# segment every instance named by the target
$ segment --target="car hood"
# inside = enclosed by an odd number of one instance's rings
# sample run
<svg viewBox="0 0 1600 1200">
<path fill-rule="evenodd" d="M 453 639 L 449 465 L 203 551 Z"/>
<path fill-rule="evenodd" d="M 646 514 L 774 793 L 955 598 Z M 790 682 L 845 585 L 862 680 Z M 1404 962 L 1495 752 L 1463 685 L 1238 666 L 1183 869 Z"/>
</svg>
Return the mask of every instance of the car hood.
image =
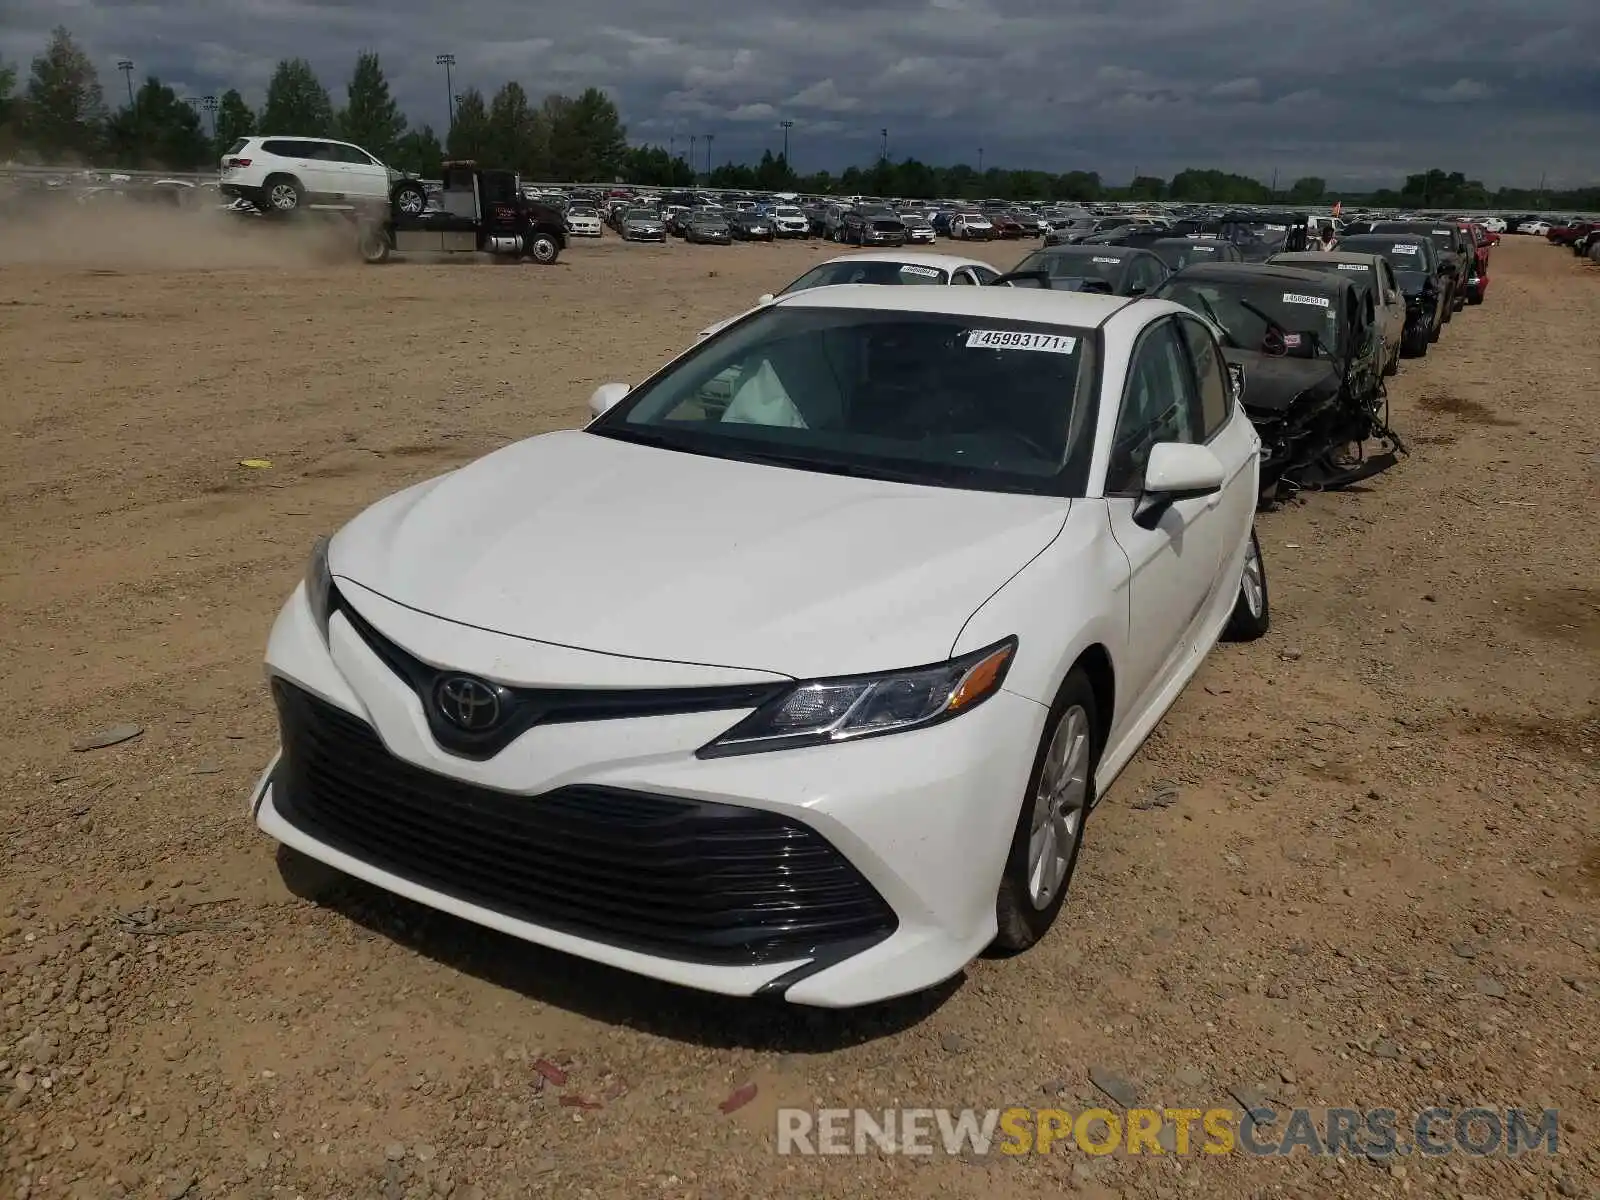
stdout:
<svg viewBox="0 0 1600 1200">
<path fill-rule="evenodd" d="M 1340 386 L 1339 374 L 1329 361 L 1267 355 L 1260 352 L 1224 346 L 1224 356 L 1227 362 L 1242 366 L 1245 373 L 1243 404 L 1247 411 L 1280 414 L 1301 396 L 1309 393 L 1308 399 L 1328 399 L 1337 394 Z"/>
<path fill-rule="evenodd" d="M 970 615 L 1058 535 L 1071 503 L 1065 499 L 916 486 L 731 461 L 631 444 L 581 431 L 563 431 L 513 444 L 463 468 L 380 501 L 338 532 L 329 551 L 332 571 L 395 602 L 450 621 L 534 640 L 637 658 L 772 672 L 802 678 L 895 669 L 944 660 Z"/>
</svg>

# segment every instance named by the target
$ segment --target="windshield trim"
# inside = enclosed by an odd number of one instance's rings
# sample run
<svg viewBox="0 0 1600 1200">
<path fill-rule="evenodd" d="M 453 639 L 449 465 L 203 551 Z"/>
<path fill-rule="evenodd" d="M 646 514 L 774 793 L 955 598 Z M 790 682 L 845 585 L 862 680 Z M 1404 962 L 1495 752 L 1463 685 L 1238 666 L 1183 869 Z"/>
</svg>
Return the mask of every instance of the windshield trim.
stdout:
<svg viewBox="0 0 1600 1200">
<path fill-rule="evenodd" d="M 1097 440 L 1101 397 L 1106 369 L 1104 327 L 1070 327 L 1044 322 L 934 312 L 913 314 L 892 308 L 849 310 L 873 316 L 921 316 L 982 322 L 988 327 L 1051 334 L 1067 331 L 1083 340 L 1085 351 L 1093 356 L 1084 383 L 1083 402 L 1089 406 L 1080 423 L 1082 443 L 1053 476 L 1028 476 L 986 469 L 831 451 L 808 450 L 815 462 L 774 461 L 787 456 L 783 446 L 772 446 L 763 454 L 760 444 L 741 445 L 738 439 L 705 438 L 659 425 L 629 424 L 626 418 L 669 376 L 702 355 L 734 329 L 767 319 L 784 308 L 770 307 L 754 310 L 660 367 L 612 407 L 585 426 L 584 433 L 670 451 L 827 475 L 843 475 L 922 487 L 1079 499 L 1085 497 Z"/>
</svg>

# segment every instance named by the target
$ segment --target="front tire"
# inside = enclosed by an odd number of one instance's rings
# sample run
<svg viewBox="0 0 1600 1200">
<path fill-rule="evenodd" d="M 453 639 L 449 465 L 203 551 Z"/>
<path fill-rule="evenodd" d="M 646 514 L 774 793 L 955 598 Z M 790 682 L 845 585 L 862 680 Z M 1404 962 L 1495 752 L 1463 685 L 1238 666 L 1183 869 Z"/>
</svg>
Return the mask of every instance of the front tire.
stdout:
<svg viewBox="0 0 1600 1200">
<path fill-rule="evenodd" d="M 367 225 L 362 230 L 358 239 L 358 250 L 365 263 L 379 265 L 389 261 L 392 249 L 387 234 L 383 228 L 375 225 Z"/>
<path fill-rule="evenodd" d="M 1225 640 L 1241 642 L 1257 640 L 1268 632 L 1270 625 L 1270 602 L 1265 569 L 1256 532 L 1252 529 L 1242 571 L 1236 602 L 1223 635 Z"/>
<path fill-rule="evenodd" d="M 1101 751 L 1096 696 L 1082 667 L 1075 667 L 1064 681 L 1046 721 L 997 893 L 995 948 L 1016 953 L 1035 945 L 1048 931 L 1062 908 L 1081 850 L 1086 819 L 1094 803 L 1094 776 Z"/>
<path fill-rule="evenodd" d="M 528 247 L 527 255 L 540 265 L 550 265 L 556 262 L 559 255 L 560 248 L 553 236 L 547 233 L 536 233 L 531 237 Z"/>
<path fill-rule="evenodd" d="M 427 208 L 428 200 L 425 188 L 415 180 L 403 180 L 396 185 L 391 194 L 391 208 L 396 217 L 409 218 L 419 217 Z"/>
</svg>

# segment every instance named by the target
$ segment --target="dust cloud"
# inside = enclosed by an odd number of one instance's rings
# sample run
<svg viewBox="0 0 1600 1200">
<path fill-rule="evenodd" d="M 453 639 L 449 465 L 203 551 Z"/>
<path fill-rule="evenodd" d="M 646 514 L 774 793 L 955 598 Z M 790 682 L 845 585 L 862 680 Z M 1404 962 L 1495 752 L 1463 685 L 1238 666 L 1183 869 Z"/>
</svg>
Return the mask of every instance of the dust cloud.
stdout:
<svg viewBox="0 0 1600 1200">
<path fill-rule="evenodd" d="M 359 263 L 354 225 L 338 215 L 307 214 L 291 222 L 243 215 L 222 209 L 190 209 L 134 203 L 66 204 L 11 216 L 0 224 L 0 266 L 47 265 L 139 270 L 198 270 L 261 267 L 309 267 Z"/>
</svg>

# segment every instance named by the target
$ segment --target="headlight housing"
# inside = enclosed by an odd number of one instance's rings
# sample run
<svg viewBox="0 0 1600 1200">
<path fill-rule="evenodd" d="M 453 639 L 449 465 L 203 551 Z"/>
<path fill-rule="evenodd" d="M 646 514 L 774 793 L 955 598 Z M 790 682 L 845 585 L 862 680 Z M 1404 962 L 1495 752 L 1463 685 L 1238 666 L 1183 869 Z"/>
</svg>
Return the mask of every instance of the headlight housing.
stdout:
<svg viewBox="0 0 1600 1200">
<path fill-rule="evenodd" d="M 882 674 L 799 681 L 697 752 L 697 757 L 708 758 L 830 744 L 931 726 L 973 710 L 1000 689 L 1015 655 L 1018 640 L 1014 637 L 942 663 Z"/>
<path fill-rule="evenodd" d="M 332 579 L 328 555 L 330 539 L 322 535 L 314 542 L 304 575 L 304 588 L 313 618 L 322 637 L 326 642 L 331 614 Z"/>
</svg>

